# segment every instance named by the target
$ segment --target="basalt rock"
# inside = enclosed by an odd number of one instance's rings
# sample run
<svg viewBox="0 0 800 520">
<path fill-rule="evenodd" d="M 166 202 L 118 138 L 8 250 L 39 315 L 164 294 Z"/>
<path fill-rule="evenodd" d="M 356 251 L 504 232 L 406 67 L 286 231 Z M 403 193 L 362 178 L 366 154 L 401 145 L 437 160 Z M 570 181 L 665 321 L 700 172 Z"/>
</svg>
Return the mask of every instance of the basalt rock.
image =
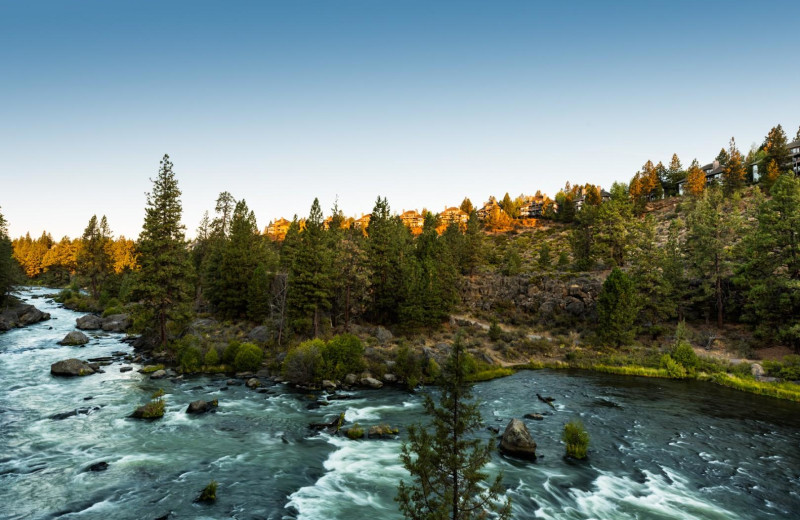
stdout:
<svg viewBox="0 0 800 520">
<path fill-rule="evenodd" d="M 37 309 L 32 305 L 20 303 L 0 312 L 0 332 L 9 330 L 17 327 L 21 327 L 50 319 L 50 314 L 41 311 Z"/>
<path fill-rule="evenodd" d="M 500 443 L 500 451 L 507 455 L 523 459 L 536 460 L 536 445 L 524 423 L 518 419 L 514 418 L 508 424 L 502 436 Z"/>
<path fill-rule="evenodd" d="M 89 342 L 89 339 L 86 335 L 79 331 L 71 331 L 58 343 L 62 345 L 72 346 L 76 346 L 83 345 Z"/>
<path fill-rule="evenodd" d="M 102 328 L 103 321 L 101 317 L 93 314 L 87 314 L 76 319 L 76 324 L 78 329 L 85 330 L 97 330 Z"/>
<path fill-rule="evenodd" d="M 102 324 L 101 326 L 102 330 L 110 332 L 123 332 L 131 326 L 132 322 L 129 314 L 113 314 L 102 319 Z"/>
<path fill-rule="evenodd" d="M 506 276 L 498 274 L 488 274 L 466 280 L 462 288 L 462 301 L 473 310 L 490 310 L 496 307 L 506 307 L 510 305 L 519 310 L 532 315 L 539 321 L 547 320 L 558 314 L 569 316 L 579 319 L 593 319 L 596 315 L 595 304 L 602 285 L 602 281 L 586 276 L 578 276 L 562 278 L 539 275 L 535 276 L 523 275 Z"/>
<path fill-rule="evenodd" d="M 190 403 L 186 411 L 187 414 L 201 414 L 217 410 L 218 404 L 218 400 L 215 400 L 207 402 L 208 401 L 200 400 L 194 401 Z"/>
<path fill-rule="evenodd" d="M 69 377 L 74 376 L 83 376 L 93 374 L 97 371 L 84 361 L 73 358 L 59 361 L 51 365 L 51 374 L 55 376 L 65 376 Z"/>
</svg>

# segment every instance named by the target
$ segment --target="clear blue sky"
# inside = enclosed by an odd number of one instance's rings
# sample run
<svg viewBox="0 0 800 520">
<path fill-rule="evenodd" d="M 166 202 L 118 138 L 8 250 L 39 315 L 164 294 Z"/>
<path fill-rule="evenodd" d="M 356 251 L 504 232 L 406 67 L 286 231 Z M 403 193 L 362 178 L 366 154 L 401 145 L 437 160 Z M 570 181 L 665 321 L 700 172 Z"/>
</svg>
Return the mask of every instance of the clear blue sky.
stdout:
<svg viewBox="0 0 800 520">
<path fill-rule="evenodd" d="M 667 161 L 676 151 L 686 166 L 695 157 L 707 163 L 734 135 L 744 152 L 780 122 L 792 138 L 800 124 L 797 26 L 800 14 L 795 1 L 722 2 L 386 1 L 32 1 L 0 0 L 0 204 L 13 236 L 49 230 L 55 238 L 80 235 L 92 213 L 106 214 L 115 234 L 137 237 L 144 217 L 145 194 L 163 153 L 171 154 L 183 193 L 184 220 L 190 235 L 221 190 L 247 200 L 262 227 L 278 216 L 306 215 L 315 195 L 328 212 L 338 194 L 340 206 L 349 216 L 369 212 L 377 195 L 387 196 L 393 210 L 428 207 L 436 212 L 469 196 L 476 205 L 495 195 L 557 191 L 567 181 L 609 186 L 615 180 L 627 181 L 647 159 Z"/>
</svg>

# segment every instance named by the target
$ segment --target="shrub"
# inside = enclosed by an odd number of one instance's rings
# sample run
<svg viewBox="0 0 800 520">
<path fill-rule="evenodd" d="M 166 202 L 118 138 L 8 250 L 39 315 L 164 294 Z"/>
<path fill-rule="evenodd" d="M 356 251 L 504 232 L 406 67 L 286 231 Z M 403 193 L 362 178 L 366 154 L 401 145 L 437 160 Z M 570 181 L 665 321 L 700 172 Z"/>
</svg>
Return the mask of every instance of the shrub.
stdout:
<svg viewBox="0 0 800 520">
<path fill-rule="evenodd" d="M 425 371 L 425 375 L 431 380 L 435 380 L 439 377 L 441 373 L 441 369 L 439 365 L 435 360 L 431 358 L 428 361 Z"/>
<path fill-rule="evenodd" d="M 165 403 L 160 397 L 151 401 L 145 405 L 141 417 L 145 419 L 154 419 L 163 417 L 165 412 Z"/>
<path fill-rule="evenodd" d="M 215 366 L 219 364 L 219 355 L 215 347 L 210 347 L 205 354 L 204 359 L 204 365 L 208 367 Z"/>
<path fill-rule="evenodd" d="M 499 340 L 502 336 L 502 330 L 499 326 L 496 320 L 492 320 L 490 326 L 488 330 L 488 334 L 491 341 L 495 342 Z"/>
<path fill-rule="evenodd" d="M 687 369 L 692 369 L 697 367 L 699 361 L 698 357 L 689 343 L 685 341 L 679 341 L 673 348 L 670 354 L 673 360 L 680 364 Z"/>
<path fill-rule="evenodd" d="M 179 360 L 181 368 L 183 372 L 194 372 L 202 365 L 203 355 L 200 349 L 195 346 L 190 346 L 182 349 L 179 353 Z"/>
<path fill-rule="evenodd" d="M 216 495 L 218 484 L 215 480 L 211 480 L 209 484 L 205 487 L 199 496 L 198 501 L 203 502 L 214 502 L 216 499 Z"/>
<path fill-rule="evenodd" d="M 669 354 L 666 354 L 661 357 L 660 365 L 667 373 L 671 378 L 685 378 L 687 375 L 686 369 L 680 364 L 676 362 Z"/>
<path fill-rule="evenodd" d="M 323 361 L 322 374 L 322 379 L 341 380 L 349 373 L 357 373 L 363 371 L 365 365 L 363 357 L 364 351 L 364 347 L 360 339 L 354 335 L 350 334 L 342 334 L 334 337 L 323 347 L 321 352 Z"/>
<path fill-rule="evenodd" d="M 578 459 L 586 459 L 589 442 L 589 435 L 583 424 L 580 420 L 574 420 L 567 423 L 564 428 L 562 439 L 566 445 L 566 455 Z"/>
<path fill-rule="evenodd" d="M 346 431 L 347 437 L 353 440 L 360 439 L 364 437 L 364 431 L 362 427 L 356 422 L 351 428 Z"/>
<path fill-rule="evenodd" d="M 398 348 L 395 354 L 395 364 L 393 369 L 395 374 L 406 383 L 407 387 L 411 389 L 417 386 L 423 376 L 421 359 L 413 353 L 407 345 L 403 342 Z"/>
<path fill-rule="evenodd" d="M 155 399 L 162 397 L 165 395 L 165 392 L 163 388 L 161 388 L 152 394 L 152 398 Z"/>
<path fill-rule="evenodd" d="M 250 371 L 255 372 L 260 368 L 263 360 L 263 351 L 257 345 L 250 343 L 242 343 L 235 357 L 234 364 L 236 371 Z"/>
<path fill-rule="evenodd" d="M 233 340 L 231 340 L 224 350 L 223 353 L 223 359 L 224 363 L 232 366 L 235 362 L 236 357 L 241 346 L 240 342 Z"/>
<path fill-rule="evenodd" d="M 322 367 L 323 363 L 322 351 L 325 347 L 325 342 L 319 339 L 314 339 L 302 343 L 293 349 L 289 351 L 284 361 L 283 368 L 284 377 L 290 382 L 298 384 L 306 384 L 315 382 L 321 380 Z"/>
</svg>

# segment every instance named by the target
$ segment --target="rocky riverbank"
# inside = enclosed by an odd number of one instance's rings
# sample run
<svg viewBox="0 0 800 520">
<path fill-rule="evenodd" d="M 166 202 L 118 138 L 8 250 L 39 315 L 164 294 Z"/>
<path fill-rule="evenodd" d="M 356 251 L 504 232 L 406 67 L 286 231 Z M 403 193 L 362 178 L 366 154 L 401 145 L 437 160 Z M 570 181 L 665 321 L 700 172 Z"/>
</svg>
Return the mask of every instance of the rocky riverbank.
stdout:
<svg viewBox="0 0 800 520">
<path fill-rule="evenodd" d="M 41 311 L 32 305 L 13 300 L 7 307 L 0 312 L 0 332 L 8 331 L 12 329 L 26 326 L 50 319 L 50 314 Z"/>
</svg>

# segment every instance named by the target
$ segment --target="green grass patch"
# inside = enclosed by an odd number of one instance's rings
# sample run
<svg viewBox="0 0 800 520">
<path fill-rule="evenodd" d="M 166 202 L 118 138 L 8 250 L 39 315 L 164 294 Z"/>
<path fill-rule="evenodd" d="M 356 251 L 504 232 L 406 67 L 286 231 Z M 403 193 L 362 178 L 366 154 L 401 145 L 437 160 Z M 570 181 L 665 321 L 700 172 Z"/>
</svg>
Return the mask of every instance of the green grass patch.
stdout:
<svg viewBox="0 0 800 520">
<path fill-rule="evenodd" d="M 159 398 L 157 398 L 144 406 L 141 417 L 145 419 L 154 419 L 163 417 L 165 413 L 165 404 L 163 400 Z"/>
<path fill-rule="evenodd" d="M 638 366 L 633 365 L 629 366 L 614 366 L 599 364 L 595 365 L 583 366 L 577 368 L 583 368 L 600 372 L 623 375 L 662 378 L 673 378 L 666 369 Z"/>
<path fill-rule="evenodd" d="M 162 370 L 166 367 L 162 364 L 158 364 L 156 365 L 150 365 L 146 366 L 141 369 L 141 373 L 148 374 L 153 373 L 159 370 Z"/>
<path fill-rule="evenodd" d="M 515 370 L 508 368 L 493 368 L 491 369 L 483 370 L 470 374 L 467 378 L 468 381 L 473 382 L 480 382 L 509 376 L 514 374 Z"/>
<path fill-rule="evenodd" d="M 709 375 L 702 372 L 697 378 L 701 380 L 708 380 L 717 384 L 738 390 L 760 395 L 800 402 L 800 385 L 786 382 L 762 382 L 729 374 L 717 373 Z"/>
</svg>

